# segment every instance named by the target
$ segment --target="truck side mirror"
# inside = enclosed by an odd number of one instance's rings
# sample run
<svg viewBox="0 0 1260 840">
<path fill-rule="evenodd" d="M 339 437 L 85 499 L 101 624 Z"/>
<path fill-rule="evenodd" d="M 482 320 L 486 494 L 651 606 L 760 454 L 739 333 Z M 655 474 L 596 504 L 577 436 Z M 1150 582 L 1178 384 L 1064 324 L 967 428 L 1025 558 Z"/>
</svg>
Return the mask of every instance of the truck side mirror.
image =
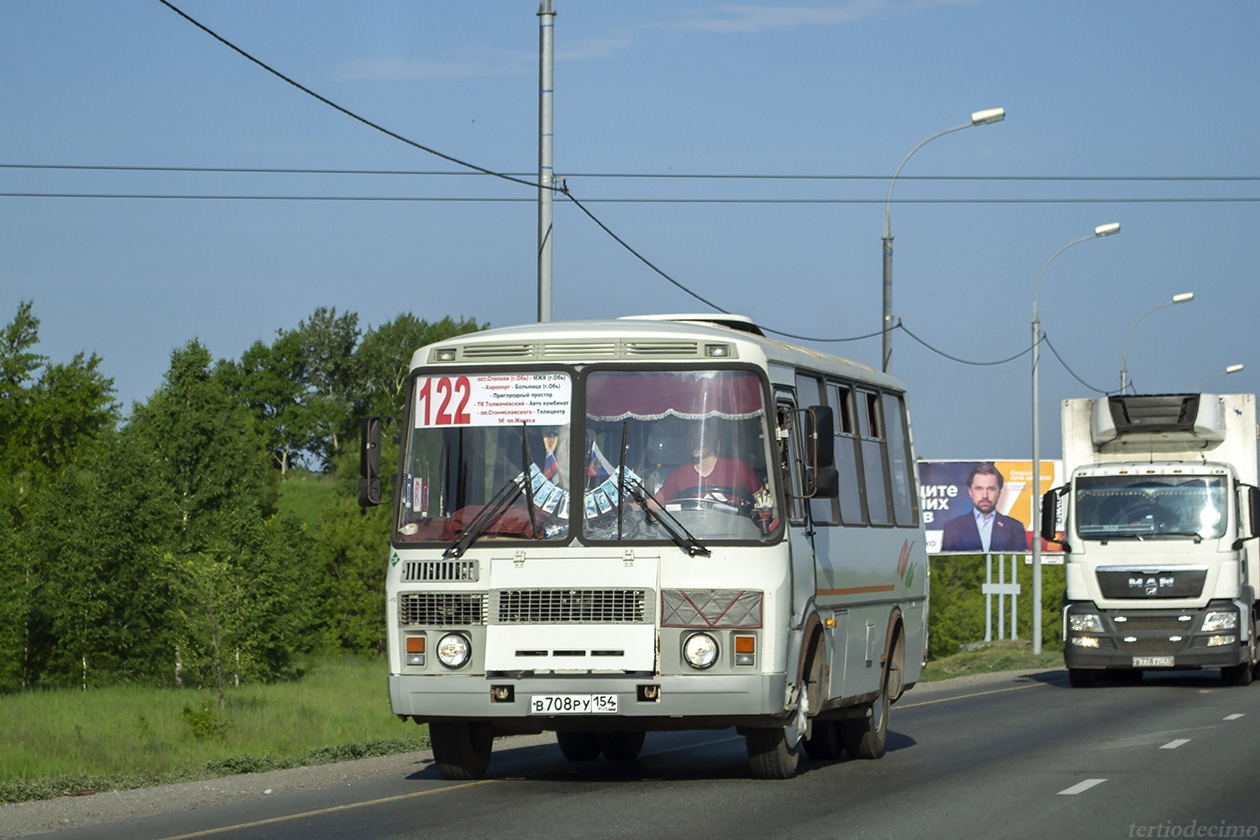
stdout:
<svg viewBox="0 0 1260 840">
<path fill-rule="evenodd" d="M 383 421 L 393 418 L 378 416 L 371 416 L 364 419 L 362 429 L 362 438 L 360 456 L 360 476 L 358 486 L 358 500 L 361 507 L 366 508 L 382 504 L 382 497 L 380 475 L 380 457 Z"/>
<path fill-rule="evenodd" d="M 1044 494 L 1041 500 L 1040 527 L 1040 536 L 1044 541 L 1053 543 L 1067 548 L 1067 543 L 1057 538 L 1057 527 L 1059 503 L 1060 498 L 1066 488 L 1061 487 L 1052 489 Z"/>
</svg>

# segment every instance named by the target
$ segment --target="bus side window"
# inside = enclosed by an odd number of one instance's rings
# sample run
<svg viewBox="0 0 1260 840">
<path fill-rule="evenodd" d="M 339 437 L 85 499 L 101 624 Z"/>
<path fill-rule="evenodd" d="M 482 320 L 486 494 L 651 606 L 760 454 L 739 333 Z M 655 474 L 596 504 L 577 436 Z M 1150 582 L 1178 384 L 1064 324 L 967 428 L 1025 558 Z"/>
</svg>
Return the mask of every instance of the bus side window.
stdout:
<svg viewBox="0 0 1260 840">
<path fill-rule="evenodd" d="M 887 433 L 887 442 L 894 515 L 896 524 L 900 526 L 916 526 L 919 520 L 918 497 L 914 482 L 904 401 L 900 395 L 885 393 L 883 397 L 883 417 Z"/>
<path fill-rule="evenodd" d="M 803 371 L 796 374 L 797 397 L 799 404 L 803 406 L 823 405 L 831 406 L 829 390 L 819 377 Z M 811 519 L 814 525 L 839 525 L 839 502 L 834 498 L 821 497 L 808 500 Z M 826 430 L 820 429 L 819 434 L 828 431 L 835 433 L 835 421 L 833 420 L 832 428 Z M 833 419 L 838 413 L 833 407 Z"/>
<path fill-rule="evenodd" d="M 801 434 L 796 421 L 797 414 L 794 410 L 794 404 L 780 395 L 777 406 L 777 427 L 779 438 L 780 465 L 782 480 L 785 488 L 789 522 L 800 524 L 804 519 L 802 502 L 800 495 L 803 486 L 801 453 L 799 448 L 801 444 Z"/>
<path fill-rule="evenodd" d="M 860 447 L 869 521 L 873 525 L 889 525 L 892 521 L 889 508 L 885 438 L 878 392 L 859 390 L 860 410 L 858 416 L 861 441 Z"/>
<path fill-rule="evenodd" d="M 836 427 L 835 455 L 840 487 L 838 502 L 842 522 L 847 525 L 863 524 L 866 520 L 863 508 L 863 484 L 859 471 L 858 440 L 853 401 L 853 389 L 847 384 L 840 383 L 829 388 L 833 397 L 829 404 L 834 406 L 834 420 Z"/>
</svg>

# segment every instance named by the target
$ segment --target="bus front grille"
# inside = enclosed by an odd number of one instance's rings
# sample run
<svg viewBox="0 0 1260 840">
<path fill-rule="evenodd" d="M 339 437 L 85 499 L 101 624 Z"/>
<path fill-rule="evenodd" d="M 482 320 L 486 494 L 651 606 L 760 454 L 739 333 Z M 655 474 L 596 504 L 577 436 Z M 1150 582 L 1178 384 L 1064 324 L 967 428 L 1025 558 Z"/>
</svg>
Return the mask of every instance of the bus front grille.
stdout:
<svg viewBox="0 0 1260 840">
<path fill-rule="evenodd" d="M 486 596 L 482 593 L 463 594 L 459 593 L 404 593 L 399 596 L 399 626 L 456 626 L 479 625 L 486 623 Z"/>
<path fill-rule="evenodd" d="M 648 591 L 643 589 L 520 589 L 516 590 L 500 590 L 497 594 L 496 622 L 500 624 L 567 623 L 578 624 L 645 623 L 651 620 L 648 605 Z"/>
</svg>

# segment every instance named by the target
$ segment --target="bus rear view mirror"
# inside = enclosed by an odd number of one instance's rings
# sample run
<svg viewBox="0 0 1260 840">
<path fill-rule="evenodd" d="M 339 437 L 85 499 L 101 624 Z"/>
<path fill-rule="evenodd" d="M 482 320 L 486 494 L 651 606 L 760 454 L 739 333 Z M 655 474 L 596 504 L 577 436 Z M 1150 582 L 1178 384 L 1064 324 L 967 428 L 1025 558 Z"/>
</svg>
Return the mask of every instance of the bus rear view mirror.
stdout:
<svg viewBox="0 0 1260 840">
<path fill-rule="evenodd" d="M 832 410 L 829 406 L 816 405 L 809 408 L 804 412 L 805 436 L 807 442 L 812 445 L 814 456 L 812 465 L 820 470 L 834 467 L 834 422 Z"/>
<path fill-rule="evenodd" d="M 381 504 L 382 498 L 380 475 L 380 457 L 383 421 L 390 418 L 379 416 L 370 416 L 363 420 L 360 460 L 360 476 L 358 486 L 359 506 L 366 508 Z"/>
</svg>

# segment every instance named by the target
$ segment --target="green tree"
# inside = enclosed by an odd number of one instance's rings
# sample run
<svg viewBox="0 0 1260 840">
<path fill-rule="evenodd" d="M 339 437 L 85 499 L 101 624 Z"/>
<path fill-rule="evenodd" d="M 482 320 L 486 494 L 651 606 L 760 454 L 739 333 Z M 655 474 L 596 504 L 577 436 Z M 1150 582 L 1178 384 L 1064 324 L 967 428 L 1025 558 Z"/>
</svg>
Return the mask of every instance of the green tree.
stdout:
<svg viewBox="0 0 1260 840">
<path fill-rule="evenodd" d="M 478 324 L 475 320 L 462 317 L 457 321 L 448 316 L 431 323 L 410 313 L 402 313 L 392 320 L 367 331 L 356 352 L 360 376 L 355 408 L 358 418 L 373 415 L 398 416 L 402 408 L 403 395 L 407 384 L 414 352 L 425 345 L 456 336 L 489 328 L 489 324 Z"/>
<path fill-rule="evenodd" d="M 307 395 L 305 353 L 301 336 L 298 332 L 281 330 L 271 346 L 257 340 L 236 363 L 224 362 L 220 374 L 236 393 L 241 401 L 258 419 L 266 446 L 282 477 L 290 466 L 305 453 L 316 449 L 318 428 L 306 401 Z"/>
</svg>

